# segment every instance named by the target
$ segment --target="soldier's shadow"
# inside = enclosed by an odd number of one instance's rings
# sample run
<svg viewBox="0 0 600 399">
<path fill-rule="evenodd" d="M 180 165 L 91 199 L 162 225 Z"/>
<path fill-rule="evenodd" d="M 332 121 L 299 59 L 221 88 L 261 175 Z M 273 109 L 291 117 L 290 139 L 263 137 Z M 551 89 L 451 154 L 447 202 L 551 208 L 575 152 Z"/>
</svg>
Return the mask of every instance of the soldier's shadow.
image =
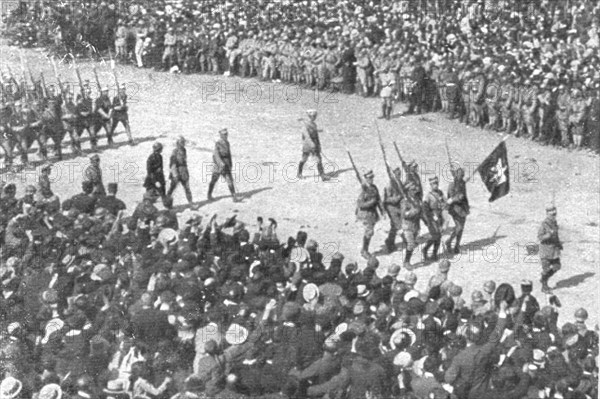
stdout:
<svg viewBox="0 0 600 399">
<path fill-rule="evenodd" d="M 231 199 L 231 195 L 227 194 L 213 197 L 213 200 L 209 201 L 209 200 L 196 201 L 191 204 L 183 204 L 173 207 L 173 211 L 180 212 L 187 208 L 198 209 L 208 204 L 217 202 L 224 199 Z M 272 187 L 269 186 L 242 192 L 237 193 L 237 195 L 239 202 L 236 203 L 232 202 L 230 206 L 234 207 L 238 204 L 242 203 L 246 200 L 251 198 L 255 195 L 264 191 L 272 190 Z"/>
<path fill-rule="evenodd" d="M 574 287 L 582 283 L 587 279 L 595 275 L 595 273 L 591 272 L 587 272 L 579 274 L 570 277 L 566 279 L 561 280 L 556 283 L 555 289 L 569 288 Z"/>
<path fill-rule="evenodd" d="M 67 140 L 63 141 L 62 146 L 63 150 L 62 155 L 62 160 L 59 160 L 54 153 L 54 147 L 50 140 L 47 146 L 48 154 L 48 158 L 45 162 L 43 159 L 30 160 L 27 164 L 15 164 L 12 170 L 16 173 L 20 172 L 24 170 L 34 169 L 48 162 L 53 163 L 59 162 L 86 156 L 93 153 L 97 153 L 101 156 L 103 151 L 109 149 L 117 149 L 126 146 L 131 146 L 128 141 L 116 142 L 112 147 L 107 144 L 97 146 L 97 151 L 92 151 L 91 148 L 82 149 L 81 154 L 72 153 L 70 149 L 68 153 L 64 153 L 64 148 L 70 148 L 70 139 Z M 136 145 L 144 142 L 157 140 L 158 136 L 148 136 L 150 137 L 136 138 Z M 37 153 L 37 147 L 33 147 L 28 150 L 28 154 L 33 153 Z M 82 138 L 81 142 L 82 144 L 90 139 L 85 140 Z M 18 152 L 16 152 L 15 157 L 18 158 Z"/>
</svg>

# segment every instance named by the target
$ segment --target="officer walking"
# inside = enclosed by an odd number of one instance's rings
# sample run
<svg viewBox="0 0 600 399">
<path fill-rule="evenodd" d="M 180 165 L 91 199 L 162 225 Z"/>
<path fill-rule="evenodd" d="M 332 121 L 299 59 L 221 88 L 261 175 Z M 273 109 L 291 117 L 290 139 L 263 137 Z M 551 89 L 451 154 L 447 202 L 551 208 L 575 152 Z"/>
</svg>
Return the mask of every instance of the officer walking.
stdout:
<svg viewBox="0 0 600 399">
<path fill-rule="evenodd" d="M 365 259 L 369 259 L 371 255 L 368 250 L 370 242 L 374 234 L 374 229 L 375 225 L 379 220 L 379 215 L 378 211 L 381 201 L 380 195 L 378 189 L 374 183 L 374 174 L 372 170 L 370 170 L 363 174 L 364 180 L 362 186 L 362 190 L 357 201 L 356 215 L 358 220 L 364 223 L 365 229 L 361 254 Z"/>
<path fill-rule="evenodd" d="M 187 163 L 187 154 L 185 146 L 186 141 L 184 137 L 180 136 L 176 143 L 176 148 L 174 149 L 170 158 L 170 181 L 171 179 L 170 187 L 167 193 L 167 196 L 171 197 L 178 183 L 180 183 L 184 188 L 187 200 L 190 205 L 193 203 L 192 194 L 189 185 L 189 173 Z"/>
<path fill-rule="evenodd" d="M 232 176 L 232 159 L 229 140 L 228 142 L 228 129 L 221 129 L 219 132 L 220 138 L 216 141 L 213 156 L 214 168 L 209 185 L 207 197 L 209 201 L 213 200 L 212 194 L 215 186 L 220 176 L 223 176 L 226 180 L 234 202 L 238 202 Z"/>
<path fill-rule="evenodd" d="M 542 223 L 538 231 L 538 239 L 540 243 L 539 248 L 539 252 L 542 268 L 541 281 L 543 293 L 550 293 L 551 291 L 548 285 L 548 280 L 561 268 L 560 259 L 560 252 L 563 248 L 562 244 L 559 238 L 558 231 L 558 225 L 556 219 L 557 211 L 555 205 L 552 204 L 546 207 L 546 218 Z"/>
<path fill-rule="evenodd" d="M 298 166 L 298 172 L 297 177 L 302 180 L 302 172 L 305 164 L 310 156 L 314 156 L 317 160 L 317 170 L 322 180 L 327 180 L 323 168 L 321 154 L 321 146 L 318 134 L 320 130 L 316 126 L 317 110 L 308 110 L 307 113 L 309 120 L 305 122 L 306 132 L 302 134 L 303 144 L 302 158 Z"/>
</svg>

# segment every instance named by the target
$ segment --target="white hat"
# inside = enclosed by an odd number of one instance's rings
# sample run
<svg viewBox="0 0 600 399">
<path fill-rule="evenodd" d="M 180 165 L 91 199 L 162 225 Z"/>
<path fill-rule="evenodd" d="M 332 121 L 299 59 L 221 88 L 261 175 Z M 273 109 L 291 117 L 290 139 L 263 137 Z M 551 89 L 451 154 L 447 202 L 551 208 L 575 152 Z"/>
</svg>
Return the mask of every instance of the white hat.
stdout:
<svg viewBox="0 0 600 399">
<path fill-rule="evenodd" d="M 409 336 L 411 341 L 410 345 L 413 346 L 416 341 L 416 337 L 415 333 L 411 330 L 407 328 L 399 328 L 391 335 L 389 343 L 392 349 L 396 349 L 396 344 L 395 342 L 402 339 L 402 335 L 407 335 Z"/>
<path fill-rule="evenodd" d="M 309 302 L 311 301 L 319 296 L 319 291 L 318 287 L 314 284 L 312 283 L 308 283 L 303 289 L 302 295 L 305 302 Z"/>
<path fill-rule="evenodd" d="M 22 389 L 22 382 L 13 377 L 9 376 L 3 380 L 0 384 L 0 399 L 12 399 L 17 397 L 20 393 Z"/>
<path fill-rule="evenodd" d="M 232 345 L 239 345 L 244 343 L 247 339 L 249 335 L 248 330 L 244 327 L 238 324 L 234 323 L 235 324 L 231 324 L 225 334 L 226 342 Z"/>
<path fill-rule="evenodd" d="M 406 368 L 411 366 L 413 362 L 412 356 L 407 352 L 400 352 L 394 357 L 393 364 L 402 368 Z"/>
<path fill-rule="evenodd" d="M 63 394 L 63 392 L 61 388 L 58 384 L 47 384 L 40 390 L 38 398 L 41 399 L 61 399 Z"/>
</svg>

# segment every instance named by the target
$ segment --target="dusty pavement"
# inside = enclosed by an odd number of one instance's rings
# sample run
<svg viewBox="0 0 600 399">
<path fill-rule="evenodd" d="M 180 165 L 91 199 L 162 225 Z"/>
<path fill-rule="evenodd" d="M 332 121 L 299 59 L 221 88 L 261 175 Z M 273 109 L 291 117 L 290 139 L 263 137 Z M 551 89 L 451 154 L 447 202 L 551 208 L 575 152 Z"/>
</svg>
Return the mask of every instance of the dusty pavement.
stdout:
<svg viewBox="0 0 600 399">
<path fill-rule="evenodd" d="M 117 147 L 107 150 L 105 138 L 100 141 L 104 182 L 119 181 L 120 197 L 133 207 L 141 199 L 146 160 L 154 141 L 159 140 L 164 144 L 165 169 L 177 135 L 187 137 L 192 191 L 200 213 L 209 216 L 217 212 L 220 220 L 234 213 L 254 231 L 257 215 L 278 220 L 278 237 L 283 241 L 301 229 L 318 241 L 326 259 L 339 250 L 349 259 L 365 264 L 359 255 L 362 238 L 362 227 L 354 221 L 355 202 L 360 188 L 344 150 L 347 145 L 359 167 L 372 168 L 376 175 L 375 181 L 382 193 L 388 181 L 381 155 L 374 120 L 379 113 L 379 100 L 313 91 L 281 84 L 202 75 L 184 76 L 117 66 L 119 81 L 127 84 L 130 100 L 130 118 L 134 136 L 141 142 L 133 147 L 128 145 L 122 128 L 118 129 Z M 481 289 L 484 280 L 516 284 L 523 278 L 534 280 L 534 291 L 543 306 L 547 302 L 539 289 L 539 258 L 527 254 L 526 245 L 535 242 L 538 226 L 545 216 L 544 206 L 555 198 L 561 237 L 564 242 L 563 269 L 550 281 L 563 305 L 560 322 L 569 322 L 576 307 L 583 306 L 589 310 L 592 326 L 599 321 L 598 267 L 600 260 L 599 157 L 540 146 L 527 140 L 510 137 L 507 141 L 511 178 L 510 195 L 490 204 L 487 192 L 478 176 L 474 176 L 468 186 L 471 210 L 463 240 L 463 253 L 453 257 L 450 278 L 462 285 L 467 302 L 473 289 Z M 468 127 L 435 114 L 421 116 L 399 117 L 404 106 L 396 105 L 393 120 L 378 122 L 390 159 L 397 164 L 392 142 L 397 141 L 404 158 L 419 162 L 424 188 L 433 173 L 440 175 L 440 186 L 445 191 L 449 181 L 449 168 L 444 143 L 447 138 L 453 159 L 471 173 L 502 138 L 497 134 Z M 236 187 L 244 196 L 243 203 L 232 204 L 225 182 L 220 182 L 215 191 L 216 202 L 206 203 L 212 149 L 219 129 L 227 126 L 234 156 Z M 303 181 L 296 180 L 297 163 L 301 155 L 301 119 L 309 108 L 319 109 L 318 121 L 327 170 L 336 176 L 327 183 L 318 181 L 313 162 L 306 164 Z M 65 160 L 56 164 L 53 188 L 63 200 L 78 192 L 87 157 L 72 157 L 67 147 Z M 378 223 L 371 247 L 383 265 L 402 261 L 401 252 L 386 255 L 382 245 L 390 224 L 388 219 Z M 40 51 L 25 51 L 25 56 L 34 75 L 44 72 L 47 82 L 55 83 L 51 65 Z M 15 48 L 1 47 L 2 70 L 9 64 L 14 74 L 20 73 L 18 52 Z M 35 181 L 37 169 L 30 168 L 14 174 L 4 173 L 2 178 L 23 183 Z M 425 287 L 436 266 L 420 263 L 415 271 L 419 278 L 417 289 Z M 76 85 L 75 70 L 61 63 L 59 69 L 63 80 Z M 97 66 L 101 82 L 113 85 L 112 76 L 107 63 Z M 94 81 L 91 64 L 81 61 L 79 65 L 83 79 Z M 184 210 L 186 201 L 183 191 L 178 187 L 174 203 Z M 413 263 L 420 262 L 420 254 L 414 254 Z"/>
</svg>

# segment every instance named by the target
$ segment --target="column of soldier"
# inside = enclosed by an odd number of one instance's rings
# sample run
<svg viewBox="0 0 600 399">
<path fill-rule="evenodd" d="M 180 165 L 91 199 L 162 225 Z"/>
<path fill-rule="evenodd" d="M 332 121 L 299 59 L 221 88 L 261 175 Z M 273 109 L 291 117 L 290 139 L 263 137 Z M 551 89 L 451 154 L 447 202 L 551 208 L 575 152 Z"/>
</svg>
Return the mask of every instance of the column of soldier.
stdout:
<svg viewBox="0 0 600 399">
<path fill-rule="evenodd" d="M 19 152 L 23 168 L 29 165 L 29 151 L 36 142 L 39 155 L 44 161 L 48 158 L 48 143 L 52 142 L 56 157 L 61 161 L 63 140 L 69 135 L 72 152 L 76 155 L 82 155 L 82 140 L 84 132 L 88 133 L 92 152 L 98 152 L 98 141 L 101 130 L 105 131 L 109 147 L 114 146 L 113 138 L 117 127 L 121 124 L 125 127 L 129 144 L 134 144 L 129 122 L 127 96 L 125 84 L 119 85 L 115 74 L 115 83 L 118 91 L 111 100 L 108 86 L 101 84 L 95 69 L 94 74 L 96 79 L 97 93 L 95 97 L 89 80 L 82 81 L 79 69 L 75 68 L 80 92 L 75 96 L 75 86 L 62 81 L 54 62 L 53 63 L 57 84 L 47 84 L 43 73 L 36 79 L 29 68 L 25 68 L 22 58 L 22 74 L 17 78 L 10 69 L 5 73 L 1 72 L 0 137 L 0 145 L 4 153 L 4 165 L 12 169 L 15 156 Z"/>
</svg>

